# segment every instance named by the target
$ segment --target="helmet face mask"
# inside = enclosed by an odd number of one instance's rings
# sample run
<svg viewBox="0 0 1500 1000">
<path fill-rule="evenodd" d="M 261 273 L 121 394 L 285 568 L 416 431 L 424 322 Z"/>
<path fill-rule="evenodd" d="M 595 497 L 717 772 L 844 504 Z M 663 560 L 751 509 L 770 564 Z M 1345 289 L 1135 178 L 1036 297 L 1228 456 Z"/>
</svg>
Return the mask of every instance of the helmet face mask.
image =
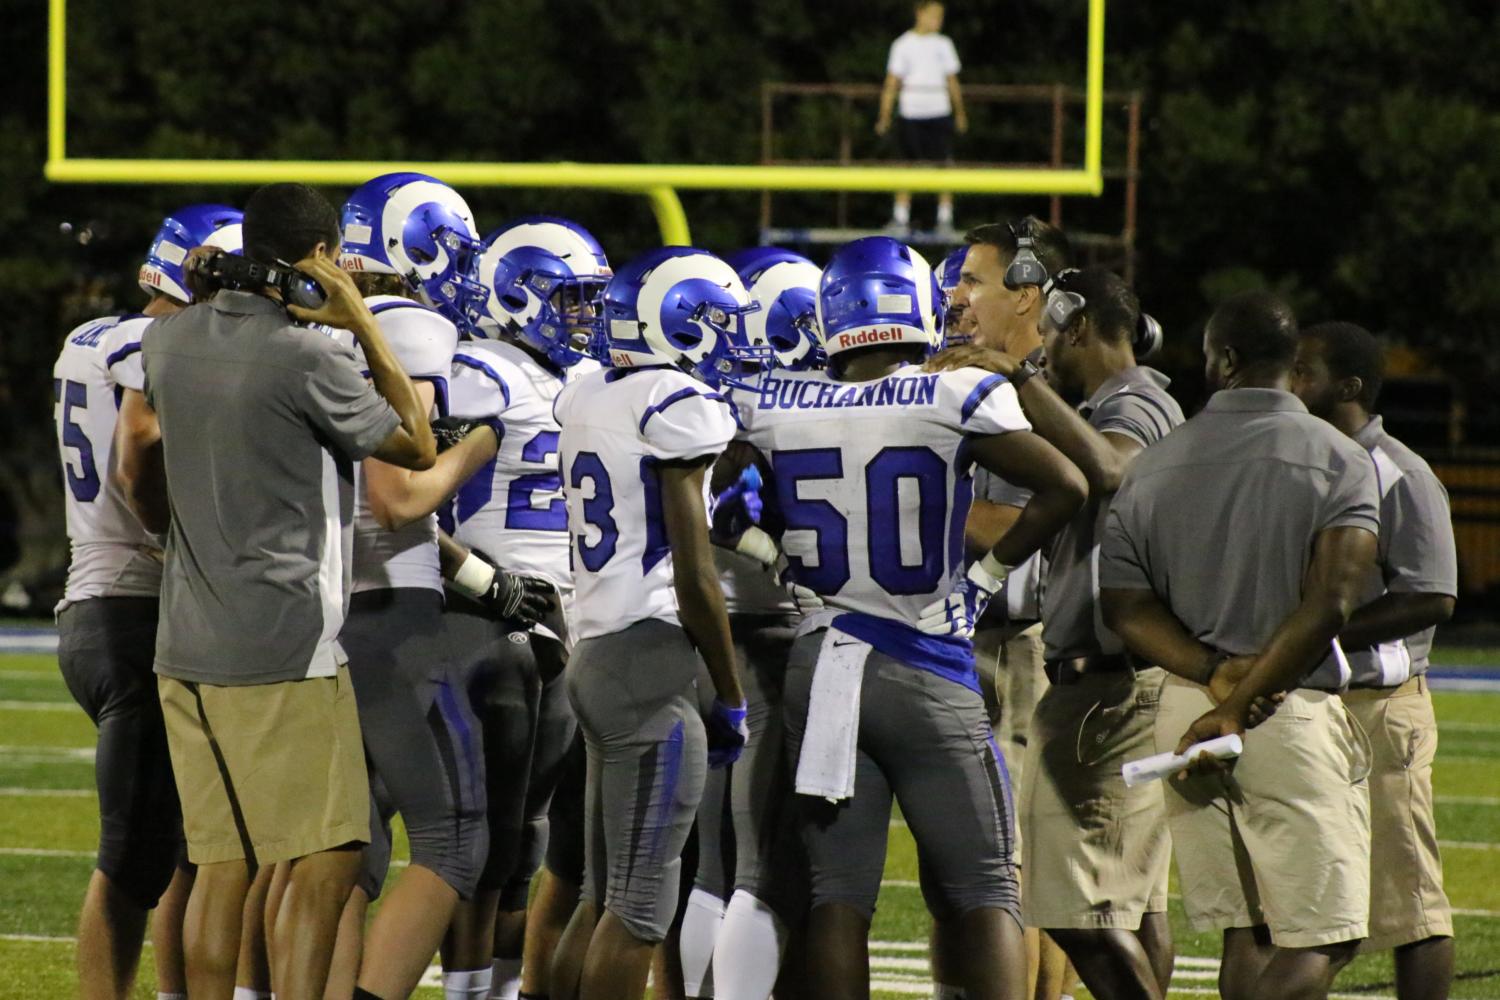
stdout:
<svg viewBox="0 0 1500 1000">
<path fill-rule="evenodd" d="M 533 216 L 513 221 L 486 238 L 478 271 L 486 292 L 474 308 L 475 333 L 482 337 L 504 332 L 547 357 L 554 365 L 564 369 L 589 356 L 604 289 L 612 274 L 603 251 L 592 235 L 575 223 L 555 217 Z"/>
<path fill-rule="evenodd" d="M 478 264 L 482 250 L 468 205 L 456 191 L 431 176 L 415 173 L 398 173 L 379 176 L 357 188 L 343 206 L 341 224 L 343 247 L 340 263 L 348 270 L 396 274 L 403 278 L 412 294 L 465 330 L 470 326 L 476 302 L 482 302 L 487 290 L 478 279 Z"/>
</svg>

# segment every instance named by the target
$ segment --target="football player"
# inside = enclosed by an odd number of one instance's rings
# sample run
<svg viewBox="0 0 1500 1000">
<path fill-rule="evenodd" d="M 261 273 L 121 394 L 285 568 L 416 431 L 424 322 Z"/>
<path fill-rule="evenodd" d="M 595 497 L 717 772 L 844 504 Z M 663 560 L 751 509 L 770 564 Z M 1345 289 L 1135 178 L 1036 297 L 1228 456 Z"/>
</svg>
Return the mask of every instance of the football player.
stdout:
<svg viewBox="0 0 1500 1000">
<path fill-rule="evenodd" d="M 182 845 L 181 818 L 153 670 L 163 539 L 144 530 L 110 475 L 113 438 L 123 394 L 142 390 L 141 335 L 154 318 L 178 312 L 193 300 L 183 269 L 190 250 L 205 243 L 230 251 L 239 250 L 241 212 L 223 205 L 192 205 L 165 218 L 138 273 L 138 284 L 149 298 L 141 313 L 95 319 L 69 332 L 54 368 L 55 417 L 65 489 L 65 515 L 71 558 L 63 599 L 57 607 L 60 669 L 71 693 L 97 727 L 96 776 L 101 828 L 97 862 L 85 896 L 78 928 L 78 967 L 82 997 L 125 997 L 136 972 L 148 910 L 159 908 L 153 931 L 159 990 L 168 995 L 185 993 L 180 934 L 191 870 L 184 868 L 174 880 Z"/>
<path fill-rule="evenodd" d="M 775 982 L 790 927 L 798 925 L 806 903 L 799 845 L 788 823 L 791 795 L 783 750 L 781 692 L 792 636 L 799 617 L 797 606 L 761 558 L 718 546 L 714 552 L 729 615 L 738 669 L 746 692 L 750 738 L 745 754 L 726 772 L 710 772 L 698 814 L 698 868 L 682 926 L 682 968 L 688 997 L 767 998 Z M 759 309 L 744 316 L 744 344 L 768 346 L 776 368 L 798 371 L 821 366 L 825 360 L 816 328 L 817 265 L 796 253 L 773 247 L 757 247 L 728 257 Z M 741 482 L 728 455 L 714 474 L 715 523 L 746 517 L 747 505 L 760 503 L 754 482 Z M 723 834 L 725 792 L 729 797 L 730 837 Z M 733 841 L 733 868 L 726 868 L 723 847 Z M 765 541 L 774 562 L 774 543 Z"/>
<path fill-rule="evenodd" d="M 523 939 L 530 936 L 527 914 L 528 891 L 548 842 L 547 813 L 575 727 L 561 680 L 567 634 L 563 612 L 573 598 L 566 511 L 558 462 L 559 429 L 552 406 L 563 385 L 599 368 L 589 355 L 595 306 L 612 273 L 599 242 L 578 224 L 555 217 L 533 216 L 516 220 L 487 237 L 479 272 L 489 290 L 472 339 L 461 344 L 452 362 L 450 410 L 457 419 L 499 419 L 507 431 L 498 455 L 460 489 L 446 518 L 452 539 L 442 542 L 450 592 L 445 619 L 454 663 L 469 690 L 483 729 L 488 802 L 489 853 L 473 904 L 460 906 L 442 956 L 449 1000 L 469 995 L 514 1000 L 520 991 L 545 994 L 551 954 L 533 953 L 522 978 Z M 497 565 L 560 592 L 563 602 L 543 624 L 524 632 L 487 598 Z M 576 903 L 577 875 L 554 872 L 535 906 L 538 933 L 555 941 Z"/>
<path fill-rule="evenodd" d="M 560 450 L 577 589 L 574 645 L 564 680 L 587 747 L 584 885 L 580 903 L 558 949 L 551 986 L 553 998 L 640 998 L 654 948 L 667 934 L 677 906 L 681 855 L 703 787 L 705 764 L 727 766 L 744 746 L 746 709 L 707 529 L 704 472 L 734 434 L 735 420 L 724 397 L 707 384 L 735 370 L 733 339 L 740 315 L 754 308 L 740 280 L 727 263 L 701 250 L 669 246 L 645 254 L 617 273 L 605 290 L 599 336 L 607 369 L 571 383 L 558 395 L 555 411 L 561 429 Z M 716 694 L 705 728 L 692 689 L 704 664 Z"/>
<path fill-rule="evenodd" d="M 980 697 L 970 642 L 975 621 L 1008 572 L 1063 525 L 1087 496 L 1083 476 L 1054 448 L 1032 433 L 1008 381 L 975 369 L 929 373 L 916 365 L 942 345 L 942 297 L 930 268 L 914 250 L 886 237 L 869 237 L 841 247 L 822 273 L 818 309 L 830 371 L 771 375 L 753 393 L 735 394 L 744 439 L 754 445 L 762 473 L 771 483 L 791 578 L 819 594 L 828 607 L 805 618 L 791 654 L 784 693 L 789 750 L 796 763 L 798 821 L 811 867 L 812 907 L 808 923 L 809 989 L 816 996 L 855 996 L 868 989 L 867 937 L 883 870 L 892 798 L 898 800 L 923 857 L 933 915 L 953 921 L 967 945 L 951 976 L 970 999 L 1022 997 L 1025 972 L 1017 879 L 1011 857 L 1012 809 L 1009 782 Z M 964 574 L 962 539 L 974 462 L 1036 491 L 1016 524 Z"/>
<path fill-rule="evenodd" d="M 348 654 L 378 817 L 340 938 L 337 982 L 328 989 L 348 990 L 365 906 L 381 892 L 390 859 L 389 815 L 400 812 L 411 842 L 411 864 L 395 883 L 368 931 L 353 994 L 361 998 L 402 998 L 414 989 L 442 939 L 457 899 L 473 895 L 485 854 L 483 767 L 477 744 L 478 723 L 462 685 L 455 683 L 443 631 L 443 589 L 434 512 L 456 489 L 495 455 L 501 431 L 497 424 L 482 424 L 442 452 L 433 468 L 416 473 L 367 458 L 357 475 L 352 598 L 340 641 Z M 342 209 L 342 266 L 351 271 L 398 359 L 433 414 L 446 414 L 449 374 L 457 340 L 483 288 L 475 278 L 479 246 L 470 211 L 458 193 L 430 176 L 403 172 L 377 177 L 354 191 Z"/>
</svg>

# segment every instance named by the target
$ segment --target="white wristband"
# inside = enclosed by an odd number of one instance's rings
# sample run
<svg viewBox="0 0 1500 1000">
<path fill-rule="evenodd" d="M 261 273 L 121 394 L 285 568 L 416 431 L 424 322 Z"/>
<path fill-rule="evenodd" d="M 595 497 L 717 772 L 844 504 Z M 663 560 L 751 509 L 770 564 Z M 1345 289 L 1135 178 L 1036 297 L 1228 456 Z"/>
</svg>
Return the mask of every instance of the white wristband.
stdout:
<svg viewBox="0 0 1500 1000">
<path fill-rule="evenodd" d="M 471 599 L 478 599 L 487 592 L 496 575 L 494 566 L 470 552 L 450 581 L 455 590 Z"/>
<path fill-rule="evenodd" d="M 981 559 L 977 561 L 971 569 L 982 571 L 990 576 L 994 582 L 993 586 L 989 588 L 992 592 L 998 589 L 1013 568 L 999 561 L 992 552 L 987 552 Z"/>
</svg>

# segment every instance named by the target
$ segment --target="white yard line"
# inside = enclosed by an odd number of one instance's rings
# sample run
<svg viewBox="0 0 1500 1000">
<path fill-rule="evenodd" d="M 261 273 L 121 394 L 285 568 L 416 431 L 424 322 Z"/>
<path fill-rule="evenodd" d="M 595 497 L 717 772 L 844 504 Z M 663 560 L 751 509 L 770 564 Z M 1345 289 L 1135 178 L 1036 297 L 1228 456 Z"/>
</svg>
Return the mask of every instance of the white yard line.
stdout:
<svg viewBox="0 0 1500 1000">
<path fill-rule="evenodd" d="M 18 787 L 0 787 L 0 797 L 73 797 L 84 798 L 93 797 L 97 794 L 94 789 L 72 788 L 50 789 L 42 789 Z"/>
<path fill-rule="evenodd" d="M 83 712 L 75 702 L 55 701 L 0 700 L 0 710 L 35 711 L 62 712 L 66 711 Z"/>
<path fill-rule="evenodd" d="M 58 747 L 29 745 L 17 746 L 0 746 L 0 763 L 56 761 L 72 760 L 93 761 L 95 754 L 95 747 Z"/>
<path fill-rule="evenodd" d="M 1500 806 L 1500 797 L 1480 796 L 1435 795 L 1434 800 L 1437 804 L 1487 806 Z"/>
<path fill-rule="evenodd" d="M 41 848 L 10 848 L 0 847 L 0 856 L 33 857 L 45 857 L 95 859 L 96 854 L 92 851 L 79 851 Z"/>
<path fill-rule="evenodd" d="M 1458 841 L 1439 840 L 1438 843 L 1441 849 L 1500 851 L 1500 843 L 1488 842 Z"/>
</svg>

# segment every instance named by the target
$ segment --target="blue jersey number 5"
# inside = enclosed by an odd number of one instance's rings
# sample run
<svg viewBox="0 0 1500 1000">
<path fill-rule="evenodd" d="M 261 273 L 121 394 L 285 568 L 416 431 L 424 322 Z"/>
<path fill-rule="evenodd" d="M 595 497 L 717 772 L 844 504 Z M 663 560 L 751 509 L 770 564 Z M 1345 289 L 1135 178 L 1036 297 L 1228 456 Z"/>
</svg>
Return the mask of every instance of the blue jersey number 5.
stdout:
<svg viewBox="0 0 1500 1000">
<path fill-rule="evenodd" d="M 87 388 L 84 384 L 72 381 L 54 380 L 54 397 L 62 403 L 61 428 L 61 439 L 63 446 L 76 449 L 78 454 L 77 470 L 70 461 L 64 463 L 67 484 L 74 498 L 80 502 L 92 502 L 100 492 L 101 483 L 97 470 L 93 446 L 83 429 L 73 418 L 73 409 L 87 409 Z"/>
</svg>

